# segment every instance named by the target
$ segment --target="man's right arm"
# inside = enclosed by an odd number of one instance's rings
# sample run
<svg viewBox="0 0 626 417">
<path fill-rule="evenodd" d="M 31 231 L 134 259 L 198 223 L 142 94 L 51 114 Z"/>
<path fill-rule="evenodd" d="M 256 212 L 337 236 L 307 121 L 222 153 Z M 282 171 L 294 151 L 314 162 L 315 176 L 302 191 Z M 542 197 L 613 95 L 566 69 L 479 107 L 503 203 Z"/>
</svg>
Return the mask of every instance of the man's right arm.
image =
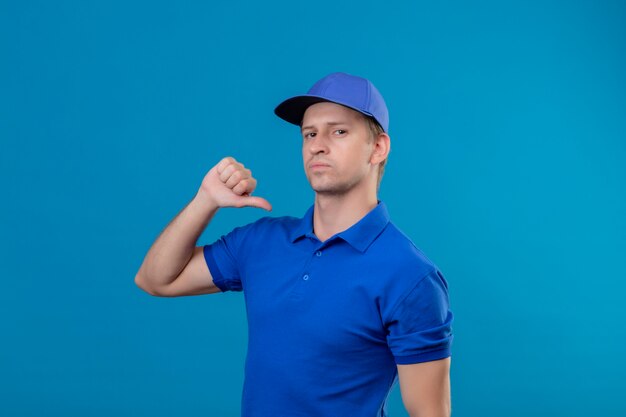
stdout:
<svg viewBox="0 0 626 417">
<path fill-rule="evenodd" d="M 170 223 L 159 236 L 149 250 L 135 278 L 135 284 L 153 296 L 172 297 L 215 293 L 221 291 L 214 283 L 210 272 L 204 259 L 203 246 L 196 246 L 196 242 L 219 208 L 252 206 L 271 210 L 271 204 L 262 198 L 250 196 L 256 186 L 256 180 L 251 176 L 251 171 L 231 157 L 226 157 L 207 173 L 197 194 L 189 203 Z"/>
</svg>

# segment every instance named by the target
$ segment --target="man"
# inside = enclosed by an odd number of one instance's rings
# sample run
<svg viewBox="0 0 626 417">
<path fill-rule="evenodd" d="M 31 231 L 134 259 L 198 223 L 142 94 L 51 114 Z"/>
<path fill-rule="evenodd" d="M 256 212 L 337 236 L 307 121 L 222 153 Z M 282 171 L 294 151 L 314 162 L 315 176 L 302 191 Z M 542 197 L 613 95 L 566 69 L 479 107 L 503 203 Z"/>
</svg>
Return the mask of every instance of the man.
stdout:
<svg viewBox="0 0 626 417">
<path fill-rule="evenodd" d="M 172 221 L 151 247 L 135 279 L 137 285 L 152 295 L 168 297 L 215 293 L 221 291 L 244 291 L 249 333 L 242 403 L 243 417 L 309 416 L 314 417 L 385 417 L 387 397 L 398 377 L 404 406 L 412 417 L 449 416 L 451 412 L 449 376 L 452 314 L 448 304 L 447 283 L 439 269 L 390 221 L 385 204 L 376 198 L 381 171 L 390 150 L 387 106 L 377 89 L 367 79 L 337 72 L 318 81 L 305 95 L 293 97 L 276 106 L 276 115 L 301 127 L 303 164 L 308 181 L 315 192 L 315 202 L 302 218 L 269 216 L 237 228 L 210 245 L 195 246 L 198 238 L 219 208 L 251 206 L 272 210 L 269 201 L 251 195 L 257 184 L 250 171 L 232 157 L 225 157 L 207 173 L 194 199 Z"/>
</svg>

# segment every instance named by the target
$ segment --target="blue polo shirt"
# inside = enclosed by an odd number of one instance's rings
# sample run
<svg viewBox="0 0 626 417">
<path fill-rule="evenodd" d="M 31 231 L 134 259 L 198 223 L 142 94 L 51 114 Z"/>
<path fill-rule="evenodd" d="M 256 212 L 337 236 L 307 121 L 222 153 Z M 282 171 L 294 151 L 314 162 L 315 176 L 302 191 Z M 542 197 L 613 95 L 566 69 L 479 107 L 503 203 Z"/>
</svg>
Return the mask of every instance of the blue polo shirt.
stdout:
<svg viewBox="0 0 626 417">
<path fill-rule="evenodd" d="M 447 282 L 438 268 L 391 222 L 384 202 L 378 201 L 378 205 L 354 225 L 321 243 L 313 232 L 313 205 L 303 217 L 264 217 L 252 223 L 236 228 L 213 243 L 204 247 L 204 256 L 215 283 L 222 291 L 244 291 L 248 324 L 248 345 L 242 401 L 242 417 L 335 417 L 339 416 L 386 417 L 386 400 L 397 378 L 397 364 L 411 364 L 450 357 L 453 315 L 449 308 Z"/>
</svg>

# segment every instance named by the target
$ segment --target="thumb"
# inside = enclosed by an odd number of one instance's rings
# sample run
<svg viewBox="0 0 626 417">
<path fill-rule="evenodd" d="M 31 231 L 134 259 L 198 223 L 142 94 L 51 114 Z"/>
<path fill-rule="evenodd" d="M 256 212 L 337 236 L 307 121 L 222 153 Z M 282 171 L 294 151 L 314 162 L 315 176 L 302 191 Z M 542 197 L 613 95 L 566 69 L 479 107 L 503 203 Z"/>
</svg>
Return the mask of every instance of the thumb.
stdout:
<svg viewBox="0 0 626 417">
<path fill-rule="evenodd" d="M 262 208 L 268 211 L 272 211 L 272 205 L 265 199 L 261 197 L 245 196 L 247 197 L 243 197 L 242 201 L 245 206 L 250 206 L 260 208 Z"/>
</svg>

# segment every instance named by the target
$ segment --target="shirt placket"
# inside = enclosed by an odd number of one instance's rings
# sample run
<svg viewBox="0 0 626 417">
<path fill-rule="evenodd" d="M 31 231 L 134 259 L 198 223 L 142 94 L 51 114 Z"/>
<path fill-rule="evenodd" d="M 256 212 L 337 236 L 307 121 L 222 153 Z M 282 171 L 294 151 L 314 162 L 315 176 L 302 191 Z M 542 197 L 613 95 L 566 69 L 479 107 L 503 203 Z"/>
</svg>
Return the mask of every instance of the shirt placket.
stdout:
<svg viewBox="0 0 626 417">
<path fill-rule="evenodd" d="M 318 261 L 319 262 L 323 256 L 324 252 L 329 247 L 324 243 L 320 243 L 318 240 L 312 251 L 308 256 L 305 264 L 299 275 L 296 278 L 297 282 L 289 296 L 294 299 L 301 299 L 311 284 L 316 278 L 319 278 L 315 275 L 320 273 L 312 273 L 311 268 L 314 262 Z M 315 268 L 319 271 L 321 268 Z"/>
</svg>

